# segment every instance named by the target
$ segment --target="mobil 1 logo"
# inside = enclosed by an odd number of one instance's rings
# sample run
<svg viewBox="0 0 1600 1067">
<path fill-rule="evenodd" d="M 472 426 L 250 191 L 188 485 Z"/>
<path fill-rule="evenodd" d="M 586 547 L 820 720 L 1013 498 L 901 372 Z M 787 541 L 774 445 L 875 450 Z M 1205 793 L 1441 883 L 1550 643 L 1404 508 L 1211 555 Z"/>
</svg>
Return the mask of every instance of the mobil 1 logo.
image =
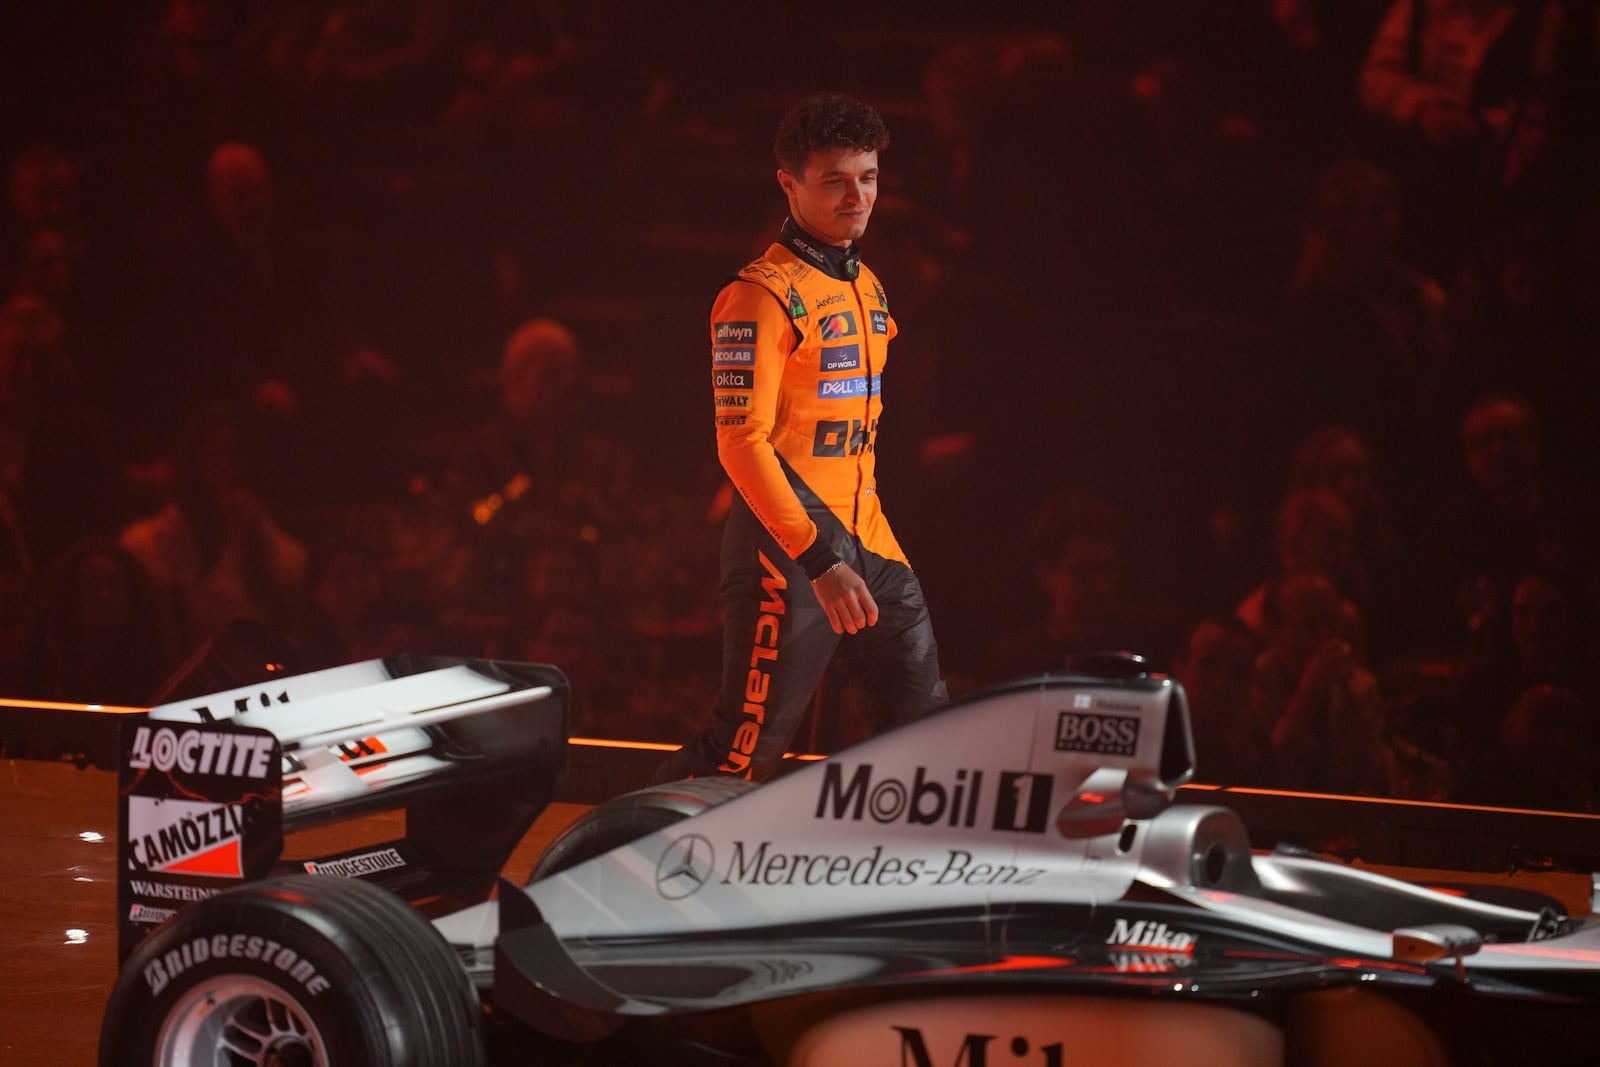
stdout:
<svg viewBox="0 0 1600 1067">
<path fill-rule="evenodd" d="M 1081 711 L 1061 711 L 1058 717 L 1054 746 L 1055 750 L 1130 757 L 1136 752 L 1142 722 L 1138 716 Z"/>
<path fill-rule="evenodd" d="M 861 822 L 866 818 L 878 823 L 973 828 L 980 824 L 980 810 L 989 816 L 989 825 L 993 830 L 1043 833 L 1049 825 L 1053 779 L 1052 775 L 1004 770 L 987 772 L 981 769 L 961 768 L 940 776 L 919 765 L 913 769 L 910 780 L 878 774 L 870 762 L 855 765 L 847 781 L 845 765 L 829 761 L 825 766 L 814 817 Z"/>
</svg>

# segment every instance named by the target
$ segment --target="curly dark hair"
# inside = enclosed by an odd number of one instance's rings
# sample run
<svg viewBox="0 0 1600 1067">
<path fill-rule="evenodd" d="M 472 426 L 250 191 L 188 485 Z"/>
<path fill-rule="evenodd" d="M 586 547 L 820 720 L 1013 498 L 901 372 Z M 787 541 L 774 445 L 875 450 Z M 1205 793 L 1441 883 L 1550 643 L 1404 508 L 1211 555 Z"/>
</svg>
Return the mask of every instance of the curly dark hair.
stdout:
<svg viewBox="0 0 1600 1067">
<path fill-rule="evenodd" d="M 845 94 L 830 92 L 807 97 L 791 108 L 779 123 L 773 151 L 780 167 L 791 174 L 801 175 L 812 152 L 840 149 L 851 149 L 862 152 L 880 151 L 889 145 L 890 133 L 880 114 L 870 106 Z"/>
</svg>

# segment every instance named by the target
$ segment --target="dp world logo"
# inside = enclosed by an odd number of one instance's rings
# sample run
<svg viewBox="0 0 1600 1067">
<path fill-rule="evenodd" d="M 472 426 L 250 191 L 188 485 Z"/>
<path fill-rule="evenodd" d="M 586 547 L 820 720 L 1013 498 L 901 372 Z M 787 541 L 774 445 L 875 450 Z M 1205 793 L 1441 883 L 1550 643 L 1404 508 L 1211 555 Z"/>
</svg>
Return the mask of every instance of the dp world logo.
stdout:
<svg viewBox="0 0 1600 1067">
<path fill-rule="evenodd" d="M 659 860 L 656 871 L 656 884 L 659 894 L 667 900 L 683 899 L 697 892 L 713 874 L 715 861 L 713 845 L 706 838 L 698 834 L 691 834 L 680 838 L 670 844 Z"/>
</svg>

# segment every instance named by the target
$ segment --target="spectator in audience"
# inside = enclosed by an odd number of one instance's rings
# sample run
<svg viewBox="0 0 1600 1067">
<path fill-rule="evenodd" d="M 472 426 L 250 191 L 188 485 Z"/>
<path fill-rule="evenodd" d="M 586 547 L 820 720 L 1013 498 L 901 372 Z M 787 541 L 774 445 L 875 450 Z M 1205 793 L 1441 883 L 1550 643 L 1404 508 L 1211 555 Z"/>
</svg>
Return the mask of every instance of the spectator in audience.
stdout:
<svg viewBox="0 0 1600 1067">
<path fill-rule="evenodd" d="M 172 486 L 165 506 L 157 514 L 134 520 L 122 529 L 118 541 L 142 563 L 174 608 L 182 648 L 189 649 L 224 631 L 236 618 L 286 628 L 295 618 L 304 593 L 306 549 L 269 511 L 254 489 L 251 475 L 246 471 L 241 423 L 229 408 L 211 405 L 196 412 L 181 435 L 173 462 Z"/>
<path fill-rule="evenodd" d="M 1254 664 L 1251 715 L 1268 736 L 1275 779 L 1284 788 L 1362 795 L 1391 795 L 1393 785 L 1392 756 L 1386 734 L 1383 702 L 1376 677 L 1364 666 L 1359 648 L 1341 634 L 1347 624 L 1344 600 L 1331 581 L 1318 572 L 1295 572 L 1276 582 L 1265 601 L 1268 641 Z"/>
<path fill-rule="evenodd" d="M 1422 216 L 1422 229 L 1438 270 L 1453 266 L 1460 256 L 1516 212 L 1570 212 L 1575 194 L 1594 173 L 1600 16 L 1592 4 L 1535 0 L 1394 0 L 1373 38 L 1358 81 L 1361 103 L 1390 126 Z"/>
<path fill-rule="evenodd" d="M 372 544 L 343 535 L 308 553 L 305 608 L 290 635 L 308 670 L 401 653 L 421 654 L 432 651 L 433 638 L 426 625 L 392 601 L 380 555 Z"/>
<path fill-rule="evenodd" d="M 0 557 L 0 694 L 25 694 L 34 667 L 41 657 L 41 652 L 37 647 L 37 614 L 34 608 L 31 576 L 23 571 L 16 561 Z M 3 746 L 4 738 L 0 738 L 0 757 L 4 757 Z"/>
<path fill-rule="evenodd" d="M 1124 559 L 1125 519 L 1117 509 L 1090 493 L 1066 493 L 1049 501 L 1035 513 L 1024 532 L 1023 550 L 1043 599 L 1043 617 L 1024 622 L 1019 611 L 1006 621 L 1013 627 L 992 643 L 983 674 L 988 681 L 1066 668 L 1068 658 L 1074 654 L 1110 651 L 1129 651 L 1145 656 L 1158 670 L 1169 667 L 1183 632 L 1178 612 L 1163 605 L 1138 602 L 1124 593 Z M 1002 603 L 1015 606 L 1021 598 L 1008 595 Z"/>
<path fill-rule="evenodd" d="M 1452 799 L 1461 802 L 1541 810 L 1592 813 L 1600 811 L 1600 718 L 1592 701 L 1575 691 L 1558 685 L 1540 684 L 1528 687 L 1517 696 L 1495 731 L 1494 742 L 1476 757 Z"/>
<path fill-rule="evenodd" d="M 14 296 L 0 308 L 0 495 L 6 502 L 7 522 L 24 571 L 39 565 L 79 537 L 114 531 L 126 517 L 125 471 L 105 418 L 83 395 L 72 359 L 65 346 L 63 321 L 56 312 L 36 296 Z"/>
<path fill-rule="evenodd" d="M 14 257 L 29 236 L 40 229 L 49 229 L 68 236 L 78 235 L 81 230 L 80 194 L 81 166 L 59 149 L 47 144 L 36 144 L 22 150 L 13 160 L 10 171 L 9 200 L 11 211 L 7 222 L 11 232 L 5 249 L 8 259 Z"/>
<path fill-rule="evenodd" d="M 1312 573 L 1322 575 L 1341 594 L 1341 635 L 1353 646 L 1365 650 L 1366 637 L 1360 609 L 1369 592 L 1368 578 L 1355 551 L 1355 521 L 1341 498 L 1330 489 L 1299 489 L 1288 493 L 1280 507 L 1274 531 L 1276 569 L 1236 606 L 1235 611 L 1262 643 L 1270 639 L 1272 600 L 1282 580 L 1294 575 Z"/>
<path fill-rule="evenodd" d="M 45 565 L 39 585 L 40 635 L 34 644 L 43 653 L 27 665 L 31 678 L 17 694 L 44 699 L 144 707 L 179 663 L 169 619 L 148 573 L 133 556 L 110 538 L 89 538 L 70 544 Z"/>
<path fill-rule="evenodd" d="M 1467 479 L 1465 487 L 1443 511 L 1434 557 L 1440 570 L 1434 582 L 1441 605 L 1453 608 L 1453 632 L 1461 638 L 1492 628 L 1507 617 L 1515 580 L 1531 567 L 1569 573 L 1586 590 L 1595 579 L 1593 565 L 1596 526 L 1593 495 L 1554 476 L 1547 463 L 1539 414 L 1527 397 L 1493 391 L 1478 398 L 1465 411 L 1460 422 L 1460 452 Z"/>
<path fill-rule="evenodd" d="M 1495 744 L 1496 732 L 1521 693 L 1536 685 L 1554 685 L 1575 692 L 1592 702 L 1600 697 L 1600 682 L 1595 678 L 1596 650 L 1591 620 L 1592 604 L 1571 576 L 1552 570 L 1536 568 L 1519 573 L 1513 584 L 1506 613 L 1487 618 L 1467 652 L 1465 677 L 1457 704 L 1446 712 L 1450 718 L 1441 727 L 1455 761 L 1470 765 Z"/>
<path fill-rule="evenodd" d="M 1262 786 L 1273 784 L 1269 737 L 1253 717 L 1252 683 L 1258 647 L 1254 636 L 1237 616 L 1223 615 L 1202 618 L 1190 631 L 1172 672 L 1186 692 L 1197 761 L 1197 776 L 1201 781 L 1223 785 Z"/>
<path fill-rule="evenodd" d="M 1332 164 L 1317 179 L 1312 207 L 1304 223 L 1299 257 L 1289 280 L 1282 335 L 1285 437 L 1296 442 L 1326 425 L 1344 425 L 1361 431 L 1379 454 L 1397 461 L 1396 479 L 1411 479 L 1435 462 L 1431 451 L 1449 348 L 1445 325 L 1447 299 L 1443 285 L 1408 261 L 1402 243 L 1406 215 L 1393 176 L 1367 161 L 1351 160 Z"/>
<path fill-rule="evenodd" d="M 1352 574 L 1331 574 L 1347 595 L 1355 599 L 1367 624 L 1368 659 L 1376 665 L 1415 649 L 1416 610 L 1410 606 L 1423 592 L 1416 580 L 1384 487 L 1380 486 L 1374 450 L 1364 435 L 1349 426 L 1328 426 L 1313 432 L 1300 443 L 1292 458 L 1288 482 L 1289 493 L 1321 489 L 1331 491 L 1348 510 L 1352 524 Z"/>
</svg>

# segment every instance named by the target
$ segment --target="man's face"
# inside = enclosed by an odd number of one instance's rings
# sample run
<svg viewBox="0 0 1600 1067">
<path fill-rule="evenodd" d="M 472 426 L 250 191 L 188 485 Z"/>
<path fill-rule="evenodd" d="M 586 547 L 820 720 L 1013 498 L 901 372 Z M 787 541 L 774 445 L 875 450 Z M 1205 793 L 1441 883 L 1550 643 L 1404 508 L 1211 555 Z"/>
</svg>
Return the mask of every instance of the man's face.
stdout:
<svg viewBox="0 0 1600 1067">
<path fill-rule="evenodd" d="M 861 152 L 849 148 L 814 152 L 808 157 L 802 174 L 798 175 L 779 169 L 778 179 L 789 200 L 790 214 L 804 229 L 833 245 L 846 246 L 864 234 L 878 191 L 878 155 L 876 151 Z"/>
</svg>

